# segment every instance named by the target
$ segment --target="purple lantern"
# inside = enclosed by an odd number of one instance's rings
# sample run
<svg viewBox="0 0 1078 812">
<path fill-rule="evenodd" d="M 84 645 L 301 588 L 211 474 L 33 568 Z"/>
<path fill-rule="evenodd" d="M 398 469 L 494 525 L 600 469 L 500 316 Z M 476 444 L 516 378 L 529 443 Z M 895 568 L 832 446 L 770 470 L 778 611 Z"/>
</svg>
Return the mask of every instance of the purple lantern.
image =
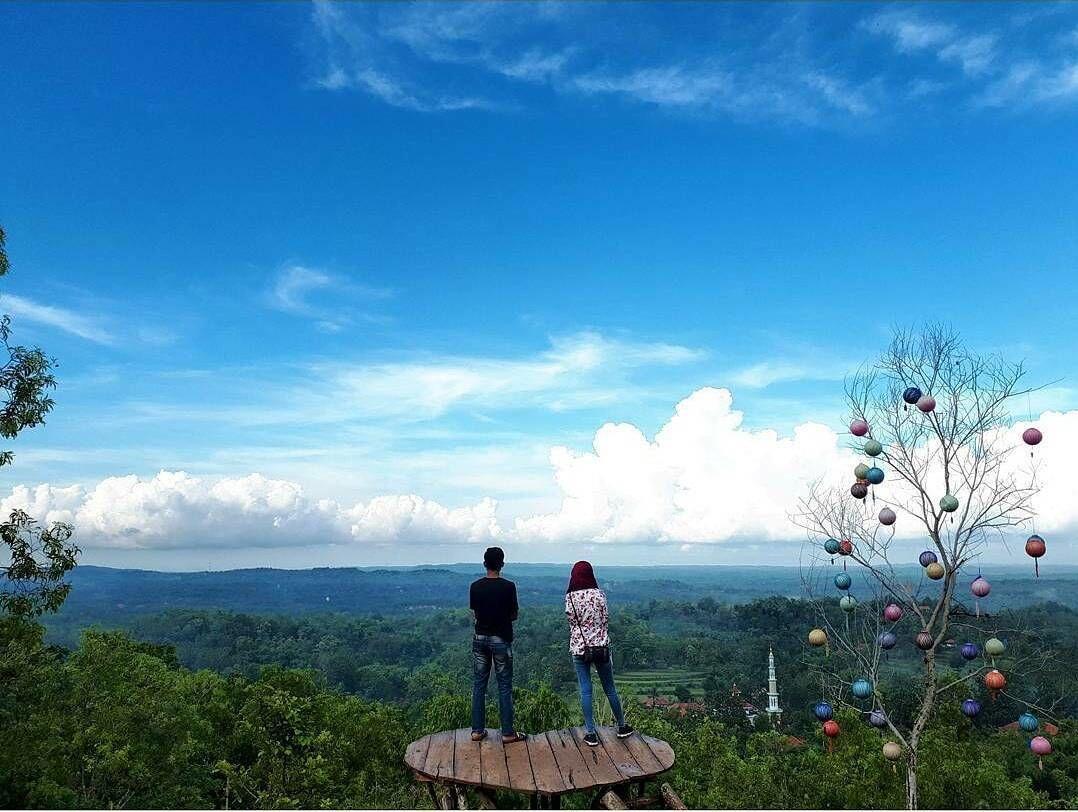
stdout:
<svg viewBox="0 0 1078 812">
<path fill-rule="evenodd" d="M 960 651 L 961 655 L 965 660 L 970 661 L 979 656 L 980 650 L 976 644 L 972 642 L 966 642 L 961 646 Z"/>
<path fill-rule="evenodd" d="M 964 701 L 961 706 L 961 710 L 964 715 L 970 718 L 977 716 L 980 712 L 982 708 L 981 703 L 975 699 L 969 698 Z"/>
<path fill-rule="evenodd" d="M 868 489 L 866 485 L 860 482 L 856 482 L 850 487 L 850 492 L 853 497 L 860 500 L 866 497 L 868 493 Z"/>
<path fill-rule="evenodd" d="M 920 565 L 923 567 L 928 567 L 929 565 L 938 561 L 936 554 L 930 550 L 925 550 L 920 554 L 919 559 Z"/>
<path fill-rule="evenodd" d="M 887 726 L 887 721 L 886 714 L 881 709 L 876 709 L 871 712 L 869 716 L 869 722 L 873 727 L 882 728 Z"/>
<path fill-rule="evenodd" d="M 860 437 L 866 435 L 869 430 L 869 425 L 864 419 L 855 419 L 850 424 L 849 429 L 852 435 Z"/>
<path fill-rule="evenodd" d="M 1038 445 L 1042 441 L 1043 437 L 1042 432 L 1035 427 L 1030 427 L 1023 432 L 1022 439 L 1027 445 L 1034 446 Z"/>
<path fill-rule="evenodd" d="M 988 581 L 981 576 L 979 574 L 971 584 L 970 588 L 973 595 L 978 598 L 986 597 L 990 592 L 991 587 Z"/>
<path fill-rule="evenodd" d="M 896 521 L 897 517 L 895 512 L 890 507 L 884 507 L 880 512 L 878 516 L 880 523 L 886 526 L 892 526 Z"/>
</svg>

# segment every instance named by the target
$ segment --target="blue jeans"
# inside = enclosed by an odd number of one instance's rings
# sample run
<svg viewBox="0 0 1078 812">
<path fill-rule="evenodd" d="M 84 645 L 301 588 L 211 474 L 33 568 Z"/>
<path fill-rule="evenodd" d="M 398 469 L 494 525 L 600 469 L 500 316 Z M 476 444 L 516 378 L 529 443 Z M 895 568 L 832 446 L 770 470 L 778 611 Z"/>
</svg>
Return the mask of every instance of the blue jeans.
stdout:
<svg viewBox="0 0 1078 812">
<path fill-rule="evenodd" d="M 592 688 L 590 669 L 592 664 L 585 663 L 581 657 L 573 655 L 573 661 L 576 671 L 586 731 L 591 733 L 596 731 L 594 720 Z M 602 664 L 594 664 L 595 668 L 618 725 L 624 725 L 625 721 L 623 712 L 614 681 L 612 664 L 609 660 Z"/>
<path fill-rule="evenodd" d="M 477 732 L 485 730 L 485 699 L 492 663 L 496 674 L 498 690 L 499 714 L 503 736 L 515 734 L 513 714 L 512 683 L 512 648 L 502 638 L 492 635 L 475 635 L 472 644 L 473 666 L 472 730 Z"/>
</svg>

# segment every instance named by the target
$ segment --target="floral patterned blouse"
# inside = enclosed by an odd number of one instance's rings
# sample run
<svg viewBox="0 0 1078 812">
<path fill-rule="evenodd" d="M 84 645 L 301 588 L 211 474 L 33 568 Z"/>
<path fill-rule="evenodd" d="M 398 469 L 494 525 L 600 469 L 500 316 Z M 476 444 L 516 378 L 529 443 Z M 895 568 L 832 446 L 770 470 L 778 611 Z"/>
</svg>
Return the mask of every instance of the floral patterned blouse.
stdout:
<svg viewBox="0 0 1078 812">
<path fill-rule="evenodd" d="M 571 655 L 582 656 L 586 645 L 593 646 L 609 646 L 608 623 L 609 619 L 606 597 L 600 589 L 592 588 L 566 593 L 565 607 L 570 629 L 570 642 L 569 647 Z"/>
</svg>

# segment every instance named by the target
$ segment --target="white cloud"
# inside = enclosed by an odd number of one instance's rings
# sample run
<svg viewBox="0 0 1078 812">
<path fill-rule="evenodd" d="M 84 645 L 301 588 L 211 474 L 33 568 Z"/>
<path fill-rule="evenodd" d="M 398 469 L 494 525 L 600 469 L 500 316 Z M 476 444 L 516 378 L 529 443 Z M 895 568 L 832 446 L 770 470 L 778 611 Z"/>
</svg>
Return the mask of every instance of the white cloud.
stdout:
<svg viewBox="0 0 1078 812">
<path fill-rule="evenodd" d="M 1051 67 L 1039 61 L 1028 60 L 1013 64 L 1004 75 L 989 84 L 974 102 L 976 106 L 989 107 L 1013 106 L 1021 108 L 1036 104 L 1059 104 L 1078 100 L 1078 61 L 1070 61 Z"/>
<path fill-rule="evenodd" d="M 41 304 L 27 298 L 12 294 L 4 294 L 0 299 L 0 306 L 13 317 L 55 328 L 76 336 L 96 343 L 108 345 L 115 342 L 114 336 L 102 326 L 97 318 L 60 307 Z"/>
<path fill-rule="evenodd" d="M 316 326 L 325 332 L 338 332 L 350 323 L 355 313 L 341 306 L 340 301 L 384 299 L 392 296 L 392 290 L 362 285 L 325 271 L 298 265 L 283 267 L 277 275 L 268 296 L 269 304 L 277 310 L 315 320 Z M 332 297 L 335 305 L 315 302 L 319 293 Z M 359 313 L 366 320 L 380 320 L 368 313 Z"/>
<path fill-rule="evenodd" d="M 888 10 L 875 15 L 864 22 L 864 26 L 874 33 L 888 35 L 893 39 L 896 49 L 908 53 L 938 47 L 950 42 L 955 35 L 956 29 L 949 24 L 926 20 L 903 10 Z"/>
<path fill-rule="evenodd" d="M 820 423 L 802 423 L 787 437 L 770 430 L 747 430 L 728 390 L 704 387 L 678 403 L 672 418 L 650 439 L 634 425 L 609 423 L 596 430 L 590 452 L 555 446 L 549 455 L 561 504 L 555 511 L 516 517 L 507 527 L 499 523 L 497 501 L 486 497 L 455 508 L 412 494 L 381 495 L 350 506 L 308 496 L 298 484 L 257 474 L 236 478 L 203 478 L 165 470 L 148 479 L 131 476 L 107 478 L 90 487 L 17 486 L 0 503 L 0 513 L 19 506 L 44 521 L 72 521 L 77 527 L 77 541 L 87 547 L 134 548 L 220 548 L 405 544 L 431 547 L 459 544 L 669 544 L 681 549 L 702 544 L 773 542 L 802 539 L 803 533 L 790 519 L 810 484 L 820 479 L 845 489 L 859 458 L 847 446 L 849 438 Z M 1036 420 L 1046 439 L 1032 453 L 1017 440 L 1027 422 L 1005 429 L 1005 440 L 1016 447 L 1006 465 L 1021 484 L 1035 480 L 1041 489 L 1035 500 L 1036 530 L 1047 535 L 1050 547 L 1078 528 L 1078 482 L 1070 474 L 1070 463 L 1078 453 L 1078 411 L 1042 413 Z M 904 497 L 895 477 L 875 489 L 880 501 L 901 508 Z M 899 535 L 911 538 L 919 535 L 913 519 L 900 510 Z"/>
</svg>

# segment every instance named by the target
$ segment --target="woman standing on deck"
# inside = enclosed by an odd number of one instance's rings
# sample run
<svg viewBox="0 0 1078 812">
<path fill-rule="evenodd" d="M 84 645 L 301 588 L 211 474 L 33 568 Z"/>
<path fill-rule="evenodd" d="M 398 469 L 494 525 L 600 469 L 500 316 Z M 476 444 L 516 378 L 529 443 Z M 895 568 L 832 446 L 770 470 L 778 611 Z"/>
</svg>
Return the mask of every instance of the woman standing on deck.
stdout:
<svg viewBox="0 0 1078 812">
<path fill-rule="evenodd" d="M 591 666 L 594 665 L 616 720 L 618 737 L 628 737 L 634 730 L 626 723 L 614 681 L 609 645 L 608 610 L 605 594 L 599 589 L 591 564 L 581 560 L 573 566 L 565 600 L 565 608 L 570 630 L 570 651 L 577 674 L 586 731 L 584 742 L 590 746 L 598 746 L 599 740 L 594 722 L 591 675 Z"/>
</svg>

